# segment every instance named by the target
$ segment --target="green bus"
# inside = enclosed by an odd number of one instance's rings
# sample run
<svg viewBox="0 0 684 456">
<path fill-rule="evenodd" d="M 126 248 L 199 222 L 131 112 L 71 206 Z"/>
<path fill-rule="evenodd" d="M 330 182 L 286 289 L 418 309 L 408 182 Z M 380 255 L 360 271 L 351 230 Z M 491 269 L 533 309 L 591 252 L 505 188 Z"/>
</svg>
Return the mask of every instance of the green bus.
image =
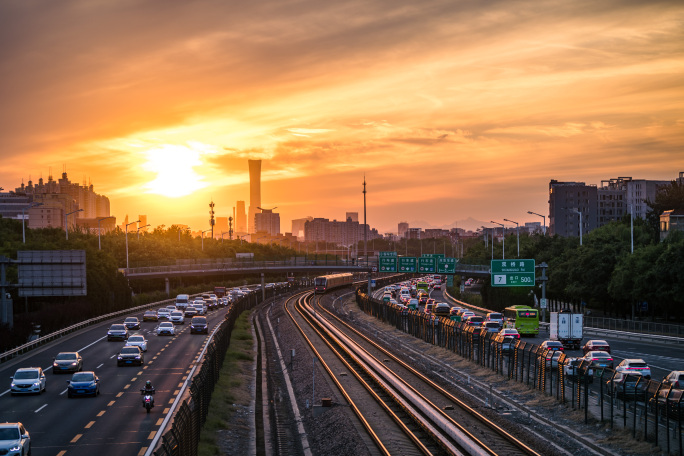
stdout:
<svg viewBox="0 0 684 456">
<path fill-rule="evenodd" d="M 427 282 L 423 282 L 421 281 L 416 283 L 416 287 L 417 293 L 420 293 L 421 289 L 425 294 L 429 295 L 429 286 Z"/>
<path fill-rule="evenodd" d="M 513 328 L 517 330 L 521 336 L 524 335 L 539 335 L 539 311 L 526 305 L 516 305 L 505 308 L 503 313 L 504 317 L 504 326 L 508 328 Z"/>
</svg>

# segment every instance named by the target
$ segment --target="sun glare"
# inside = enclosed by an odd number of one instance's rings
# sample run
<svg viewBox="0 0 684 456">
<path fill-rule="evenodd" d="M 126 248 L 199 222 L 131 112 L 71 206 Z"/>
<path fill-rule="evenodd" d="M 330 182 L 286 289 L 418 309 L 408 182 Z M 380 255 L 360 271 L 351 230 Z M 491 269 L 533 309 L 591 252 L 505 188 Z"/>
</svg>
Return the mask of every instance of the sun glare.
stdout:
<svg viewBox="0 0 684 456">
<path fill-rule="evenodd" d="M 186 146 L 168 144 L 147 151 L 147 162 L 143 165 L 143 169 L 156 174 L 156 178 L 144 184 L 147 193 L 156 194 L 173 198 L 185 196 L 208 185 L 202 181 L 202 176 L 198 175 L 193 168 L 202 164 L 200 152 Z"/>
</svg>

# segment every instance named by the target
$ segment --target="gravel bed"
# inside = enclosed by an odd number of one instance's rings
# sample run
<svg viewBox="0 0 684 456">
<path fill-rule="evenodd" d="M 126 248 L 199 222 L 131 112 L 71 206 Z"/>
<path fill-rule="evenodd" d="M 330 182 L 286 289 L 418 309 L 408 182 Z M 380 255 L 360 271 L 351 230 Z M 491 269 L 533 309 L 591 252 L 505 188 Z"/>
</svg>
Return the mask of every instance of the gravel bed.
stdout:
<svg viewBox="0 0 684 456">
<path fill-rule="evenodd" d="M 276 304 L 269 313 L 269 317 L 276 333 L 281 352 L 290 372 L 290 380 L 293 386 L 313 455 L 365 456 L 370 454 L 352 421 L 353 412 L 339 403 L 341 399 L 328 384 L 325 371 L 316 362 L 315 383 L 315 399 L 318 406 L 322 397 L 330 398 L 335 405 L 314 419 L 312 411 L 312 396 L 314 388 L 312 383 L 313 371 L 313 358 L 306 343 L 283 309 L 283 304 Z M 296 350 L 293 362 L 290 354 L 292 349 Z"/>
</svg>

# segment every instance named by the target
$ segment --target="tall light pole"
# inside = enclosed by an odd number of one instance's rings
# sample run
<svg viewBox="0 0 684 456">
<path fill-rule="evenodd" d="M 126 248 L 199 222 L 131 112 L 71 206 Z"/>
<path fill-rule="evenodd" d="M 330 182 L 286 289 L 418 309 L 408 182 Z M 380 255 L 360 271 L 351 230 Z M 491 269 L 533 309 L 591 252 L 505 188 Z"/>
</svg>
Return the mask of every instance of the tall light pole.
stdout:
<svg viewBox="0 0 684 456">
<path fill-rule="evenodd" d="M 223 244 L 223 238 L 226 233 L 231 233 L 231 237 L 232 236 L 232 232 L 230 231 L 226 232 L 221 232 L 221 240 Z"/>
<path fill-rule="evenodd" d="M 201 232 L 202 244 L 202 252 L 203 250 L 203 243 L 204 233 L 211 231 L 213 231 L 213 227 L 212 229 L 205 230 Z"/>
<path fill-rule="evenodd" d="M 535 215 L 539 216 L 543 218 L 543 235 L 545 236 L 546 234 L 545 215 L 539 214 L 531 211 L 527 211 L 528 214 Z"/>
<path fill-rule="evenodd" d="M 22 211 L 22 234 L 23 242 L 25 245 L 25 218 L 24 211 L 33 207 L 41 206 L 44 204 L 42 203 L 31 203 L 30 205 L 23 208 Z"/>
<path fill-rule="evenodd" d="M 125 225 L 125 231 L 126 251 L 126 273 L 128 276 L 129 268 L 129 262 L 128 245 L 127 234 L 128 230 L 128 226 L 138 223 L 140 223 L 140 220 L 136 220 L 136 221 L 129 223 Z"/>
<path fill-rule="evenodd" d="M 498 225 L 502 227 L 502 259 L 505 259 L 505 225 L 494 221 L 490 221 L 490 223 Z M 493 248 L 493 237 L 492 239 L 492 250 Z"/>
<path fill-rule="evenodd" d="M 139 241 L 139 234 L 141 229 L 151 226 L 152 225 L 148 224 L 137 228 L 137 238 Z"/>
<path fill-rule="evenodd" d="M 75 213 L 84 211 L 84 209 L 78 209 L 78 210 L 70 212 L 65 214 L 65 224 L 66 240 L 68 240 L 68 226 L 67 217 L 70 215 Z"/>
<path fill-rule="evenodd" d="M 108 217 L 99 218 L 98 221 L 98 250 L 101 250 L 101 233 L 100 222 L 103 220 L 111 218 L 116 218 L 113 216 L 106 216 Z"/>
<path fill-rule="evenodd" d="M 519 226 L 518 222 L 513 221 L 508 219 L 504 219 L 504 221 L 507 221 L 516 225 L 517 239 L 517 256 L 519 259 L 520 253 L 519 234 Z"/>
</svg>

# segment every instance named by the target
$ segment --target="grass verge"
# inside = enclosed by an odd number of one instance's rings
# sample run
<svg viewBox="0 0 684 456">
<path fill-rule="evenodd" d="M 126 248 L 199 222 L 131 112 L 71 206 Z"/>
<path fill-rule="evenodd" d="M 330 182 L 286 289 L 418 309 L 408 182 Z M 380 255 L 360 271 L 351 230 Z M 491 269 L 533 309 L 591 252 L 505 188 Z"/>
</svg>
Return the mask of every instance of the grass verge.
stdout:
<svg viewBox="0 0 684 456">
<path fill-rule="evenodd" d="M 249 407 L 251 399 L 251 394 L 249 386 L 253 373 L 253 341 L 249 317 L 252 312 L 244 311 L 238 318 L 232 333 L 229 348 L 226 354 L 218 382 L 211 398 L 207 419 L 201 431 L 198 452 L 199 456 L 212 456 L 221 454 L 216 438 L 217 431 L 226 429 L 237 407 Z"/>
</svg>

